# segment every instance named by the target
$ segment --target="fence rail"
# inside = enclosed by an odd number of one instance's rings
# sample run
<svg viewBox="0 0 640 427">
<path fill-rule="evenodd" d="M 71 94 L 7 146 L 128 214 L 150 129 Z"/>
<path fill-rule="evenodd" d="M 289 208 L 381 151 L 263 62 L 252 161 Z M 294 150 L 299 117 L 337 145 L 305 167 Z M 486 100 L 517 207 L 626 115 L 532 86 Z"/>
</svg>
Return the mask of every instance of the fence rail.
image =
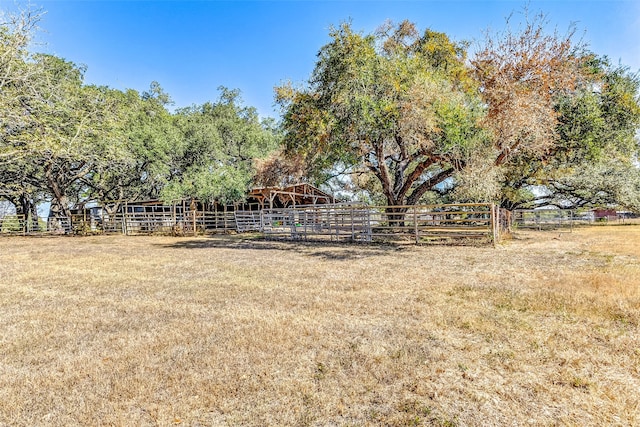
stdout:
<svg viewBox="0 0 640 427">
<path fill-rule="evenodd" d="M 505 213 L 491 204 L 451 204 L 445 205 L 395 206 L 339 205 L 327 205 L 277 209 L 266 209 L 261 212 L 261 232 L 270 237 L 279 237 L 303 240 L 320 239 L 360 241 L 368 241 L 396 239 L 413 240 L 417 243 L 426 240 L 449 238 L 488 238 L 495 241 L 506 228 L 501 228 L 499 216 Z"/>
<path fill-rule="evenodd" d="M 574 225 L 585 224 L 593 222 L 593 216 L 585 215 L 578 215 L 574 210 L 564 209 L 519 209 L 512 212 L 512 225 L 517 228 L 524 229 L 535 229 L 539 230 L 565 228 L 572 229 Z"/>
<path fill-rule="evenodd" d="M 34 217 L 22 215 L 7 215 L 0 218 L 0 235 L 10 235 L 63 234 L 70 234 L 72 231 L 71 220 L 67 217 L 48 218 L 44 217 Z"/>
<path fill-rule="evenodd" d="M 259 211 L 205 211 L 191 210 L 182 206 L 146 206 L 128 205 L 120 212 L 111 215 L 104 211 L 99 215 L 83 213 L 66 218 L 41 218 L 34 220 L 15 215 L 0 218 L 0 234 L 24 234 L 47 233 L 66 234 L 119 233 L 128 235 L 147 234 L 172 234 L 176 235 L 205 234 L 223 231 L 250 232 L 260 232 L 270 238 L 283 238 L 299 240 L 345 240 L 359 242 L 368 242 L 382 240 L 411 241 L 418 243 L 435 239 L 486 238 L 495 242 L 510 225 L 509 213 L 491 204 L 450 204 L 407 206 L 372 206 L 361 204 L 333 204 L 329 205 L 298 206 L 294 208 L 266 209 Z"/>
</svg>

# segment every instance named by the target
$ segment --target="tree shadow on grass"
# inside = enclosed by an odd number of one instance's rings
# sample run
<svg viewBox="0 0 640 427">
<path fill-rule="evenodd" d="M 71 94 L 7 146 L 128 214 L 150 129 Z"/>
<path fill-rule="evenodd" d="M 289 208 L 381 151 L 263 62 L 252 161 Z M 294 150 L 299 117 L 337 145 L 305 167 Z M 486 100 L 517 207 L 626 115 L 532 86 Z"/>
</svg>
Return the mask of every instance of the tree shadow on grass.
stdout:
<svg viewBox="0 0 640 427">
<path fill-rule="evenodd" d="M 327 241 L 298 241 L 286 239 L 267 239 L 260 237 L 247 237 L 236 235 L 213 235 L 178 241 L 168 244 L 159 244 L 162 248 L 181 249 L 221 249 L 230 250 L 293 252 L 307 256 L 326 260 L 345 261 L 387 255 L 409 249 L 406 245 L 388 244 L 343 242 Z"/>
</svg>

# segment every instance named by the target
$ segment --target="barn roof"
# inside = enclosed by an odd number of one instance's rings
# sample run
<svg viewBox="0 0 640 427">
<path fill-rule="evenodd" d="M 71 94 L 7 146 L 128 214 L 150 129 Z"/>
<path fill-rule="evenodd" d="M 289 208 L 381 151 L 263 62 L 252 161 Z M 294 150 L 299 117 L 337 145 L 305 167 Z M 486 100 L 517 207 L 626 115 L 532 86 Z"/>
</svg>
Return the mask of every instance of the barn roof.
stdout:
<svg viewBox="0 0 640 427">
<path fill-rule="evenodd" d="M 334 203 L 334 197 L 327 193 L 310 184 L 304 183 L 282 187 L 257 187 L 250 190 L 247 195 L 247 199 L 257 201 L 262 208 L 267 207 L 280 207 L 322 204 Z M 128 201 L 121 202 L 130 206 L 161 206 L 171 204 L 158 199 L 149 199 L 151 200 Z"/>
<path fill-rule="evenodd" d="M 304 205 L 325 204 L 334 202 L 334 197 L 312 185 L 304 183 L 282 187 L 260 187 L 252 189 L 249 193 L 248 197 L 256 199 L 262 206 L 269 205 L 273 206 L 274 202 L 278 202 L 277 204 L 286 206 L 295 205 Z"/>
</svg>

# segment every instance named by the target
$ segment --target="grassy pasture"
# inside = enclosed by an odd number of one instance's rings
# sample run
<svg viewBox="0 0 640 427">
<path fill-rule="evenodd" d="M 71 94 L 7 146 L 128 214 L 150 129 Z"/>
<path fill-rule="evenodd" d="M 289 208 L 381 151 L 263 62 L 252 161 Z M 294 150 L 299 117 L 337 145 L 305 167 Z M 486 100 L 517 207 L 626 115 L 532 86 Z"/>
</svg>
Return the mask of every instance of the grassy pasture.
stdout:
<svg viewBox="0 0 640 427">
<path fill-rule="evenodd" d="M 252 240 L 240 236 L 190 238 L 102 236 L 78 238 L 0 238 L 0 426 L 140 425 L 361 426 L 621 425 L 640 425 L 640 225 L 581 228 L 572 232 L 523 232 L 498 247 L 316 245 Z"/>
</svg>

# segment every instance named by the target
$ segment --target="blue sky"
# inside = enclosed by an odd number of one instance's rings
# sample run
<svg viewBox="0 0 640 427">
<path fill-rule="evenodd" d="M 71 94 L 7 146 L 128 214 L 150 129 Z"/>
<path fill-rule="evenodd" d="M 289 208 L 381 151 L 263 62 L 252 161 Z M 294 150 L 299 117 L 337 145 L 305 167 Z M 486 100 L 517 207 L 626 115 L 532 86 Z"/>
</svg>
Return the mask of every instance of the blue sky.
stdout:
<svg viewBox="0 0 640 427">
<path fill-rule="evenodd" d="M 285 81 L 304 83 L 312 71 L 317 50 L 328 41 L 328 28 L 351 19 L 354 29 L 371 32 L 386 20 L 412 20 L 422 30 L 428 27 L 446 33 L 455 40 L 480 40 L 486 28 L 503 29 L 506 16 L 513 12 L 517 15 L 526 3 L 522 1 L 438 1 L 434 0 L 390 1 L 91 1 L 31 0 L 31 4 L 45 10 L 36 50 L 52 53 L 88 67 L 85 81 L 121 89 L 132 88 L 143 92 L 154 79 L 171 95 L 177 108 L 216 99 L 219 85 L 240 89 L 245 103 L 256 107 L 263 116 L 278 116 L 273 104 L 273 87 Z M 551 24 L 564 32 L 573 22 L 593 50 L 631 67 L 634 71 L 640 69 L 640 1 L 591 0 L 575 1 L 531 0 L 528 7 L 532 12 L 546 12 Z M 16 7 L 15 1 L 0 0 L 0 8 L 6 11 Z"/>
</svg>

